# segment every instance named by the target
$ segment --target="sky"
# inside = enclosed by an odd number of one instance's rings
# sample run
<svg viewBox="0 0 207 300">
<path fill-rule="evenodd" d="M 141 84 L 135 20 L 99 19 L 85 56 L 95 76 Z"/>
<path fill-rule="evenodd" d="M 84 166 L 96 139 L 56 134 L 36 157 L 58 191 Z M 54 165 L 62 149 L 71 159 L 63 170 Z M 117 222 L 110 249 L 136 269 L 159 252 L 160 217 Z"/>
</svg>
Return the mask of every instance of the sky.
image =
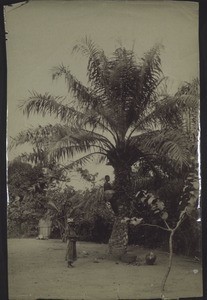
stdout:
<svg viewBox="0 0 207 300">
<path fill-rule="evenodd" d="M 18 8 L 19 4 L 6 8 L 6 28 L 8 32 L 7 49 L 8 73 L 8 136 L 14 137 L 22 130 L 39 124 L 44 125 L 58 122 L 51 117 L 43 119 L 39 116 L 27 118 L 22 113 L 18 107 L 20 100 L 28 99 L 29 91 L 35 91 L 43 93 L 48 92 L 54 95 L 67 95 L 67 89 L 64 81 L 52 81 L 51 68 L 62 63 L 69 66 L 73 74 L 85 84 L 87 84 L 86 73 L 86 60 L 79 55 L 71 53 L 73 46 L 85 36 L 89 36 L 109 55 L 121 44 L 127 48 L 134 49 L 138 59 L 156 43 L 162 43 L 164 48 L 161 54 L 163 72 L 169 79 L 171 89 L 175 90 L 181 82 L 191 80 L 199 75 L 198 28 L 198 4 L 193 2 L 163 1 L 66 1 L 59 0 L 48 1 L 39 1 L 31 0 L 29 3 Z M 14 158 L 24 148 L 17 150 L 13 150 L 9 155 L 9 159 Z M 101 173 L 111 172 L 110 167 L 102 166 Z M 94 172 L 100 170 L 100 166 L 93 166 Z"/>
</svg>

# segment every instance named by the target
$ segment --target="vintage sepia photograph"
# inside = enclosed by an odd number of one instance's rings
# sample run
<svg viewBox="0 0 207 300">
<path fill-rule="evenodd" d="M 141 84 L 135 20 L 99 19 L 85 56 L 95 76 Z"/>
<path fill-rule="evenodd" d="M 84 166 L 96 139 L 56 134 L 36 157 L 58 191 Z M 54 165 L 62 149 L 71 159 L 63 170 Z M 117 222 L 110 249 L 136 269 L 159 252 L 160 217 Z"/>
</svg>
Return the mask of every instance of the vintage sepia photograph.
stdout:
<svg viewBox="0 0 207 300">
<path fill-rule="evenodd" d="M 201 189 L 200 170 L 200 101 L 198 3 L 185 1 L 154 1 L 31 0 L 5 6 L 5 18 L 8 76 L 8 120 L 7 125 L 8 189 L 7 219 L 9 300 L 52 299 L 187 299 L 203 296 L 201 207 L 200 198 Z"/>
</svg>

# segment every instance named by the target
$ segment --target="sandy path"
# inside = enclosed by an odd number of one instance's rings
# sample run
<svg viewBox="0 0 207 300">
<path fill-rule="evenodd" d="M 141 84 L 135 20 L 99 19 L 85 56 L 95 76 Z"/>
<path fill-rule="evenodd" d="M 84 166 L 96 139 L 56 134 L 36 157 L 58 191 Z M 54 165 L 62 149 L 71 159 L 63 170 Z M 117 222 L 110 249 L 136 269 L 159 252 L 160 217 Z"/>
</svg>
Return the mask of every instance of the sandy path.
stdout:
<svg viewBox="0 0 207 300">
<path fill-rule="evenodd" d="M 157 251 L 157 263 L 153 266 L 148 266 L 144 265 L 138 266 L 129 265 L 122 263 L 117 264 L 113 261 L 109 261 L 105 259 L 99 259 L 99 263 L 94 263 L 94 258 L 100 258 L 107 252 L 107 245 L 79 242 L 78 247 L 79 258 L 73 269 L 68 269 L 64 260 L 65 249 L 66 245 L 58 240 L 53 240 L 43 241 L 32 239 L 8 239 L 9 257 L 9 299 L 29 300 L 32 299 L 116 299 L 152 299 L 160 297 L 160 284 L 166 270 L 167 262 L 167 253 Z M 171 299 L 178 297 L 197 297 L 202 295 L 202 274 L 201 265 L 184 257 L 175 256 L 173 263 L 173 268 L 168 281 L 166 289 L 166 296 Z M 138 254 L 139 256 L 144 257 L 147 251 L 139 247 L 131 247 L 130 251 Z M 83 251 L 87 251 L 89 255 L 83 258 Z"/>
</svg>

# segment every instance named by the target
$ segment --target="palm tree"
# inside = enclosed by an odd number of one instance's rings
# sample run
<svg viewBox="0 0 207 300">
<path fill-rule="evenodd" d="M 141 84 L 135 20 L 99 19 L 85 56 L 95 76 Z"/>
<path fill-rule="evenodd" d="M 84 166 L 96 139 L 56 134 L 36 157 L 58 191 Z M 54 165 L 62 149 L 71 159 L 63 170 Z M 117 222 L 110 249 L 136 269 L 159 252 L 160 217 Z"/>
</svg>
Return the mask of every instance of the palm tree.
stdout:
<svg viewBox="0 0 207 300">
<path fill-rule="evenodd" d="M 159 175 L 161 166 L 171 166 L 179 172 L 188 165 L 189 152 L 187 148 L 185 134 L 181 131 L 182 121 L 182 112 L 187 107 L 194 107 L 198 103 L 191 97 L 185 97 L 184 101 L 181 101 L 181 95 L 170 96 L 159 88 L 165 78 L 162 72 L 160 55 L 161 45 L 155 45 L 137 62 L 134 52 L 121 46 L 114 51 L 112 57 L 108 58 L 103 51 L 90 39 L 86 38 L 74 47 L 73 52 L 80 52 L 88 58 L 87 72 L 88 80 L 88 86 L 84 85 L 70 73 L 70 68 L 61 65 L 53 69 L 53 79 L 64 78 L 68 88 L 68 93 L 73 97 L 70 101 L 65 98 L 33 92 L 27 100 L 21 104 L 21 110 L 29 116 L 33 113 L 41 114 L 43 118 L 47 114 L 52 115 L 59 119 L 60 123 L 28 130 L 20 133 L 15 140 L 16 145 L 28 142 L 40 145 L 47 150 L 50 157 L 57 160 L 64 158 L 74 157 L 77 153 L 80 157 L 74 161 L 73 165 L 83 164 L 97 157 L 100 162 L 106 161 L 113 167 L 115 176 L 114 187 L 115 192 L 112 201 L 116 219 L 110 242 L 112 253 L 117 247 L 122 254 L 126 250 L 127 238 L 127 225 L 120 222 L 124 216 L 129 216 L 131 212 L 132 195 L 131 190 L 131 168 L 134 163 L 144 160 L 155 174 Z M 41 146 L 32 156 L 38 157 Z"/>
</svg>

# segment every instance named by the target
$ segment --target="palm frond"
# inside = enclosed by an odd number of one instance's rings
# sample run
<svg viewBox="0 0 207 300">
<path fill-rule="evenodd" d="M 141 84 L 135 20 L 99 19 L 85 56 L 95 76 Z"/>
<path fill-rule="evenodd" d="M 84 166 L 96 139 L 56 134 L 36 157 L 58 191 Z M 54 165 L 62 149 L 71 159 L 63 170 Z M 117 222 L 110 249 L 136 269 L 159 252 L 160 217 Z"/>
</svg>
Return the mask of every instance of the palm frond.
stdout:
<svg viewBox="0 0 207 300">
<path fill-rule="evenodd" d="M 78 154 L 83 154 L 89 152 L 93 153 L 98 151 L 99 153 L 106 154 L 107 149 L 110 149 L 111 145 L 107 138 L 98 133 L 93 132 L 80 128 L 76 128 L 68 126 L 62 126 L 57 124 L 51 128 L 52 136 L 48 145 L 48 154 L 53 158 L 57 159 L 57 160 L 61 159 L 65 159 L 69 157 L 73 157 Z"/>
<path fill-rule="evenodd" d="M 110 132 L 110 133 L 114 139 L 115 135 L 113 132 L 117 126 L 117 123 L 113 124 L 113 119 L 108 111 L 104 108 L 99 105 L 96 110 L 92 109 L 82 110 L 76 110 L 75 108 L 65 104 L 63 104 L 64 98 L 60 97 L 55 97 L 46 93 L 43 95 L 39 93 L 35 92 L 31 92 L 30 96 L 27 100 L 22 102 L 19 106 L 22 111 L 29 117 L 32 113 L 36 114 L 34 113 L 41 114 L 44 118 L 46 114 L 54 116 L 59 119 L 63 122 L 72 124 L 73 126 L 77 125 L 79 127 L 85 126 L 89 125 L 92 129 L 97 128 Z"/>
<path fill-rule="evenodd" d="M 79 101 L 79 104 L 88 108 L 96 107 L 100 99 L 95 94 L 92 90 L 86 87 L 78 80 L 72 75 L 69 68 L 62 65 L 53 68 L 53 72 L 52 76 L 53 80 L 58 78 L 64 76 L 66 84 L 67 84 L 68 88 L 68 92 L 70 92 L 73 96 L 73 97 Z"/>
<path fill-rule="evenodd" d="M 96 53 L 99 53 L 100 49 L 99 48 L 91 38 L 87 36 L 84 37 L 86 38 L 82 38 L 74 47 L 73 46 L 72 53 L 76 52 L 77 53 L 79 52 L 85 56 L 89 57 L 91 56 L 95 56 Z"/>
<path fill-rule="evenodd" d="M 198 116 L 199 94 L 199 83 L 196 79 L 189 83 L 184 83 L 175 95 L 172 96 L 168 94 L 166 95 L 162 95 L 162 98 L 154 104 L 154 106 L 139 119 L 133 126 L 129 135 L 129 137 L 137 130 L 143 130 L 155 128 L 158 126 L 165 126 L 173 128 L 179 128 L 183 130 L 182 126 L 186 119 L 185 114 L 189 114 L 194 121 L 194 126 L 198 121 Z"/>
<path fill-rule="evenodd" d="M 134 125 L 133 132 L 134 132 L 135 127 L 136 129 L 145 130 L 151 128 L 155 128 L 161 126 L 169 126 L 172 128 L 181 127 L 182 122 L 183 118 L 183 113 L 182 108 L 177 104 L 179 103 L 175 102 L 173 97 L 167 96 L 163 101 L 156 103 L 154 109 L 149 113 L 141 117 L 139 121 Z"/>
<path fill-rule="evenodd" d="M 67 146 L 79 146 L 87 149 L 93 146 L 105 150 L 113 146 L 107 138 L 100 134 L 93 131 L 90 131 L 85 129 L 67 126 L 63 126 L 57 125 L 53 127 L 53 136 L 50 141 L 50 146 L 54 145 L 53 149 L 54 148 L 62 147 Z"/>
<path fill-rule="evenodd" d="M 90 162 L 98 161 L 96 162 L 101 163 L 107 162 L 106 161 L 107 159 L 104 153 L 96 152 L 92 152 L 94 153 L 90 153 L 83 156 L 82 157 L 71 162 L 62 168 L 65 170 L 68 170 L 73 169 L 77 167 L 82 167 L 86 164 Z"/>
<path fill-rule="evenodd" d="M 88 145 L 91 143 L 99 143 L 100 147 L 104 145 L 105 146 L 113 146 L 109 140 L 104 136 L 99 133 L 81 128 L 58 124 L 54 125 L 49 124 L 45 126 L 39 126 L 36 128 L 31 128 L 27 130 L 21 131 L 15 139 L 13 138 L 11 139 L 10 146 L 11 148 L 25 143 L 30 143 L 33 145 L 46 145 L 49 143 L 51 144 L 62 140 L 63 143 L 69 141 L 74 144 L 88 143 Z"/>
<path fill-rule="evenodd" d="M 84 115 L 84 114 L 70 106 L 62 103 L 66 99 L 62 97 L 57 97 L 50 95 L 47 92 L 43 95 L 39 93 L 35 92 L 30 92 L 30 96 L 27 100 L 22 102 L 19 106 L 19 107 L 23 112 L 25 114 L 29 117 L 32 113 L 35 114 L 41 114 L 44 118 L 46 114 L 54 116 L 64 122 L 66 122 L 70 121 L 71 123 L 75 123 L 82 119 Z"/>
<path fill-rule="evenodd" d="M 156 90 L 159 85 L 162 81 L 164 77 L 161 69 L 161 65 L 160 52 L 163 47 L 162 45 L 158 44 L 155 45 L 155 46 L 151 48 L 148 52 L 146 52 L 140 64 L 140 71 L 138 84 L 139 88 L 139 93 L 138 98 L 140 99 L 139 104 L 141 106 L 141 110 L 144 111 L 148 104 L 152 102 L 156 101 L 157 97 Z"/>
<path fill-rule="evenodd" d="M 149 132 L 141 134 L 140 135 L 131 137 L 131 142 L 133 145 L 137 145 L 138 149 L 139 149 L 147 156 L 156 156 L 160 157 L 160 159 L 164 158 L 169 160 L 169 162 L 179 169 L 182 169 L 183 166 L 189 166 L 190 154 L 189 150 L 186 146 L 188 142 L 187 136 L 181 132 L 177 130 L 161 130 L 159 131 Z"/>
<path fill-rule="evenodd" d="M 51 130 L 53 127 L 52 125 L 48 125 L 44 127 L 43 126 L 39 126 L 35 128 L 31 128 L 26 130 L 21 131 L 15 138 L 10 138 L 9 143 L 9 149 L 11 149 L 20 145 L 27 143 L 29 143 L 34 146 L 38 146 L 40 148 L 44 145 L 49 141 L 52 135 Z"/>
<path fill-rule="evenodd" d="M 113 138 L 114 141 L 116 142 L 122 128 L 121 123 L 120 121 L 124 122 L 123 118 L 122 120 L 121 120 L 117 118 L 117 115 L 115 115 L 114 109 L 113 109 L 108 106 L 103 107 L 99 106 L 96 108 L 97 114 L 97 120 L 96 122 L 97 128 L 101 129 L 103 132 L 106 131 L 110 133 Z"/>
<path fill-rule="evenodd" d="M 74 52 L 79 52 L 88 58 L 87 72 L 88 80 L 95 93 L 98 95 L 105 95 L 110 96 L 109 89 L 108 90 L 109 80 L 109 70 L 108 66 L 109 62 L 103 51 L 96 45 L 92 39 L 87 36 L 74 46 L 73 51 Z"/>
<path fill-rule="evenodd" d="M 46 163 L 47 159 L 46 153 L 43 151 L 39 150 L 35 148 L 32 149 L 34 150 L 30 153 L 22 153 L 19 157 L 20 161 L 25 162 L 29 162 L 36 165 L 39 164 L 43 163 L 42 164 Z"/>
<path fill-rule="evenodd" d="M 96 154 L 106 155 L 108 149 L 110 149 L 114 147 L 108 139 L 102 135 L 98 133 L 91 131 L 79 128 L 72 127 L 65 125 L 55 124 L 57 125 L 48 125 L 44 127 L 40 126 L 38 128 L 26 130 L 19 133 L 15 140 L 12 140 L 12 147 L 20 145 L 25 143 L 29 143 L 33 145 L 33 152 L 29 154 L 24 154 L 23 158 L 29 161 L 36 163 L 45 160 L 43 161 L 54 159 L 58 160 L 63 159 L 63 160 L 72 157 L 76 155 L 84 155 L 85 153 Z M 83 160 L 79 162 L 83 162 L 84 158 Z"/>
<path fill-rule="evenodd" d="M 161 73 L 160 50 L 161 46 L 157 45 L 151 49 L 148 53 L 146 53 L 142 61 L 139 65 L 136 62 L 133 51 L 127 50 L 123 47 L 116 49 L 111 59 L 107 58 L 104 53 L 91 39 L 87 37 L 74 47 L 74 51 L 79 52 L 88 57 L 88 66 L 87 68 L 89 81 L 93 90 L 99 97 L 101 101 L 98 101 L 100 111 L 110 111 L 114 117 L 113 123 L 109 123 L 113 126 L 113 129 L 119 127 L 119 130 L 122 131 L 122 136 L 127 130 L 128 126 L 139 117 L 143 110 L 156 92 L 156 89 L 162 80 Z"/>
<path fill-rule="evenodd" d="M 53 79 L 64 76 L 70 92 L 72 92 L 73 96 L 79 100 L 80 104 L 94 109 L 96 113 L 101 117 L 101 122 L 106 128 L 110 130 L 115 140 L 119 136 L 125 136 L 129 126 L 139 118 L 148 104 L 154 101 L 156 90 L 163 78 L 161 68 L 160 52 L 161 46 L 156 45 L 149 51 L 145 54 L 140 64 L 137 65 L 133 51 L 127 50 L 123 47 L 116 49 L 111 59 L 107 58 L 104 53 L 90 38 L 87 37 L 74 47 L 73 51 L 80 52 L 88 57 L 88 64 L 87 69 L 90 86 L 90 88 L 84 86 L 71 74 L 70 70 L 62 65 L 58 67 L 54 68 Z"/>
<path fill-rule="evenodd" d="M 50 206 L 50 207 L 54 209 L 58 212 L 60 211 L 58 207 L 54 201 L 50 200 L 46 203 Z"/>
</svg>

